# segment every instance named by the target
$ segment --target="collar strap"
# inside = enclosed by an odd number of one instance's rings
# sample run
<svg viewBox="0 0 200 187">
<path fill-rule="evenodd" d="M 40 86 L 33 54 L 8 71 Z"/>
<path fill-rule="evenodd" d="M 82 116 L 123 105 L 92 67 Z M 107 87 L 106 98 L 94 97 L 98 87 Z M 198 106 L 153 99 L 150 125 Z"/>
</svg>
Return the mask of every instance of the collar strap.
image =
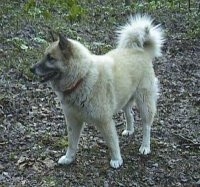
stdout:
<svg viewBox="0 0 200 187">
<path fill-rule="evenodd" d="M 63 93 L 68 95 L 69 94 L 70 94 L 76 90 L 80 85 L 83 81 L 83 78 L 82 78 L 79 80 L 74 84 L 70 87 L 66 89 Z"/>
</svg>

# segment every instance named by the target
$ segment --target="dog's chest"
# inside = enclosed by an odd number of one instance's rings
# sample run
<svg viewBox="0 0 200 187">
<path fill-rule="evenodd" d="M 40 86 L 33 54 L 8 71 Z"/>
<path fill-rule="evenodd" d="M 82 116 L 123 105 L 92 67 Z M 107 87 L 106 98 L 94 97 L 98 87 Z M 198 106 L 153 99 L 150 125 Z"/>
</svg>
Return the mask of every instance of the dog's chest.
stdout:
<svg viewBox="0 0 200 187">
<path fill-rule="evenodd" d="M 90 103 L 89 101 L 88 103 L 88 98 L 85 96 L 80 97 L 80 95 L 75 95 L 77 94 L 71 95 L 66 95 L 61 92 L 56 92 L 56 94 L 58 97 L 61 103 L 63 110 L 65 113 L 69 113 L 75 115 L 80 118 L 83 118 L 85 122 L 86 119 L 90 121 L 90 117 L 91 119 L 94 114 L 93 113 L 94 110 L 91 108 L 93 108 Z"/>
</svg>

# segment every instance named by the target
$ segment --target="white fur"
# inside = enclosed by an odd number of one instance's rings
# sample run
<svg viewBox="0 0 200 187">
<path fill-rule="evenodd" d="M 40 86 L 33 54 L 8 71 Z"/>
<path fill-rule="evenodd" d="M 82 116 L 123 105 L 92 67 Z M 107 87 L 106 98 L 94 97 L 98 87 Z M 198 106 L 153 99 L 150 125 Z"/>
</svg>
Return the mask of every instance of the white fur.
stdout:
<svg viewBox="0 0 200 187">
<path fill-rule="evenodd" d="M 52 81 L 52 86 L 60 99 L 67 123 L 69 144 L 66 154 L 59 159 L 59 164 L 69 164 L 74 160 L 78 147 L 79 139 L 84 122 L 94 124 L 98 128 L 106 142 L 111 153 L 111 159 L 110 163 L 111 167 L 116 168 L 120 167 L 123 162 L 120 151 L 118 138 L 114 121 L 111 119 L 114 114 L 123 108 L 127 120 L 126 127 L 122 134 L 125 135 L 131 135 L 134 131 L 134 120 L 131 111 L 134 101 L 140 112 L 143 125 L 143 139 L 142 144 L 139 150 L 142 154 L 148 154 L 150 151 L 150 131 L 154 116 L 156 112 L 156 105 L 158 90 L 158 82 L 153 69 L 152 60 L 155 56 L 161 55 L 161 48 L 163 41 L 162 33 L 159 26 L 152 26 L 152 20 L 146 16 L 137 16 L 130 19 L 130 23 L 123 27 L 119 32 L 119 39 L 117 48 L 104 55 L 98 56 L 90 53 L 83 45 L 78 42 L 73 40 L 69 40 L 73 56 L 66 62 L 62 62 L 60 65 L 65 76 L 60 80 Z M 70 94 L 64 94 L 65 89 L 83 77 L 83 81 L 79 87 Z M 54 47 L 49 49 L 48 53 L 58 50 L 58 55 L 60 50 Z M 61 62 L 59 58 L 59 63 Z"/>
<path fill-rule="evenodd" d="M 141 15 L 137 15 L 133 17 L 130 17 L 129 23 L 128 23 L 119 30 L 117 31 L 118 35 L 118 47 L 121 48 L 133 48 L 143 50 L 151 50 L 153 57 L 156 57 L 161 56 L 161 48 L 163 44 L 164 40 L 162 30 L 159 24 L 155 26 L 151 23 L 154 21 L 150 17 L 146 15 L 142 16 Z M 147 47 L 144 45 L 148 43 Z"/>
<path fill-rule="evenodd" d="M 133 134 L 134 133 L 134 129 L 132 130 L 127 130 L 125 129 L 122 133 L 123 136 L 128 136 Z"/>
<path fill-rule="evenodd" d="M 151 124 L 143 124 L 143 138 L 142 145 L 140 147 L 139 151 L 140 153 L 145 155 L 150 153 L 150 138 Z"/>
<path fill-rule="evenodd" d="M 121 159 L 119 160 L 111 160 L 110 163 L 111 167 L 115 168 L 116 169 L 120 167 L 123 163 L 123 160 Z"/>
</svg>

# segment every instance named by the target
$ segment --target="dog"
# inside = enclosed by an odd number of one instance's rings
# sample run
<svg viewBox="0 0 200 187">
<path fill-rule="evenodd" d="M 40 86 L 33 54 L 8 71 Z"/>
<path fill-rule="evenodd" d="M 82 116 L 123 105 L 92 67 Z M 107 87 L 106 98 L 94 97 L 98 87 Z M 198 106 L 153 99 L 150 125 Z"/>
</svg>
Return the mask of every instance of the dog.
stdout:
<svg viewBox="0 0 200 187">
<path fill-rule="evenodd" d="M 131 111 L 134 102 L 139 110 L 143 126 L 143 139 L 140 147 L 139 152 L 145 155 L 150 153 L 150 135 L 151 127 L 156 111 L 156 107 L 158 92 L 158 81 L 155 75 L 152 62 L 155 57 L 161 56 L 161 50 L 164 40 L 162 28 L 158 25 L 155 26 L 151 17 L 144 15 L 137 15 L 131 17 L 125 26 L 120 27 L 117 33 L 117 47 L 103 55 L 97 55 L 93 54 L 83 45 L 79 42 L 65 37 L 61 34 L 58 34 L 58 38 L 54 40 L 46 50 L 41 61 L 32 66 L 30 70 L 41 78 L 41 82 L 49 82 L 60 100 L 67 124 L 69 144 L 65 155 L 60 158 L 58 164 L 69 164 L 73 162 L 78 148 L 79 139 L 84 123 L 89 123 L 94 124 L 101 133 L 106 142 L 111 154 L 110 166 L 114 168 L 118 168 L 123 164 L 123 160 L 121 156 L 118 137 L 112 116 L 120 110 L 124 111 L 126 119 L 126 128 L 121 134 L 125 136 L 134 134 L 134 120 Z"/>
</svg>

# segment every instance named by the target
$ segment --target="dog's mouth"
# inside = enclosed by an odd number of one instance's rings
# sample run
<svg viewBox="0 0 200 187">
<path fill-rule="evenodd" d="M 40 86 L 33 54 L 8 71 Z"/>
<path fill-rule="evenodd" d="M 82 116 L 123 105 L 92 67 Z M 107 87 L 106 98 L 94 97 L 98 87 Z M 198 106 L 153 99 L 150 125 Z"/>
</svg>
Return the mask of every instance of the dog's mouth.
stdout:
<svg viewBox="0 0 200 187">
<path fill-rule="evenodd" d="M 51 80 L 57 79 L 55 78 L 59 77 L 60 74 L 59 71 L 55 71 L 51 72 L 45 75 L 39 76 L 41 77 L 41 81 L 39 82 L 43 83 Z"/>
</svg>

